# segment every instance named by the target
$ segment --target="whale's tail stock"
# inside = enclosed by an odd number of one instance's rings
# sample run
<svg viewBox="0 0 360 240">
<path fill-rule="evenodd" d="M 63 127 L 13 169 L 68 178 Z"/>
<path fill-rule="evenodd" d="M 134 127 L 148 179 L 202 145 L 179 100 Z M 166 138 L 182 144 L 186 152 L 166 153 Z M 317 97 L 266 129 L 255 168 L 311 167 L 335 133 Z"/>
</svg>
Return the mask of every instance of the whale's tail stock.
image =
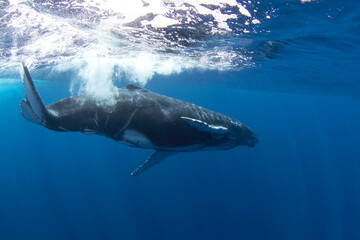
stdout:
<svg viewBox="0 0 360 240">
<path fill-rule="evenodd" d="M 47 120 L 50 115 L 39 94 L 35 86 L 28 69 L 24 63 L 22 63 L 23 73 L 23 82 L 25 90 L 25 99 L 22 100 L 20 104 L 21 109 L 21 113 L 24 118 L 34 123 L 39 124 L 45 126 Z"/>
</svg>

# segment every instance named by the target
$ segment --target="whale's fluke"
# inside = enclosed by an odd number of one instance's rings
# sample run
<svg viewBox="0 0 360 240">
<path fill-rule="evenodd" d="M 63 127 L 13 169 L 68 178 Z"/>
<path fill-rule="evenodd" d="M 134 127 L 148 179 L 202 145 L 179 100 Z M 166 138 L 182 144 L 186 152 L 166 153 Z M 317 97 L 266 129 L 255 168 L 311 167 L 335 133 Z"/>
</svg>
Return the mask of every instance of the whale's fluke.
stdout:
<svg viewBox="0 0 360 240">
<path fill-rule="evenodd" d="M 22 64 L 24 72 L 23 78 L 23 82 L 25 89 L 25 94 L 26 98 L 22 100 L 21 104 L 20 105 L 21 109 L 21 113 L 23 117 L 30 121 L 44 126 L 49 115 L 49 113 L 40 96 L 35 86 L 27 67 L 26 67 L 24 63 Z"/>
</svg>

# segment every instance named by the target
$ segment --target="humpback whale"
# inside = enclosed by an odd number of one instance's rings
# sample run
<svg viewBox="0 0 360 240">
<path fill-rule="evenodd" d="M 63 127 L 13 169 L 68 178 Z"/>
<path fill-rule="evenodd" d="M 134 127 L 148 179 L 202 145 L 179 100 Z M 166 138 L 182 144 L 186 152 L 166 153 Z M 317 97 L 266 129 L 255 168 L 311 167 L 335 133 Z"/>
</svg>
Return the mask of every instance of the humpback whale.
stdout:
<svg viewBox="0 0 360 240">
<path fill-rule="evenodd" d="M 135 147 L 147 149 L 153 149 L 156 151 L 130 175 L 136 176 L 170 156 L 179 152 L 187 152 L 203 150 L 227 150 L 242 145 L 253 147 L 259 141 L 257 135 L 247 126 L 238 120 L 204 108 L 194 104 L 158 94 L 131 84 L 123 88 L 116 89 L 115 102 L 113 106 L 109 107 L 99 103 L 94 97 L 84 94 L 69 97 L 49 105 L 45 106 L 37 90 L 27 67 L 23 64 L 23 82 L 25 90 L 25 97 L 20 104 L 22 116 L 28 120 L 52 130 L 62 132 L 80 132 L 86 134 L 95 134 L 107 137 L 119 142 Z"/>
</svg>

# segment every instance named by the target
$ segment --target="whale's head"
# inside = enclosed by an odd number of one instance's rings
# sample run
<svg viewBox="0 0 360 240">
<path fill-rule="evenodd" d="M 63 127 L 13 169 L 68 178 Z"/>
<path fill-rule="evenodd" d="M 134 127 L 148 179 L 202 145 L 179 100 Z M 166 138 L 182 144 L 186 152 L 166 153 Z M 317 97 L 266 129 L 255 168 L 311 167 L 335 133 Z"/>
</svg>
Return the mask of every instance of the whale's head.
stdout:
<svg viewBox="0 0 360 240">
<path fill-rule="evenodd" d="M 257 135 L 252 129 L 245 125 L 241 123 L 240 124 L 236 124 L 236 126 L 232 129 L 231 130 L 229 137 L 235 144 L 237 146 L 244 145 L 250 147 L 254 147 L 259 141 L 259 139 Z"/>
</svg>

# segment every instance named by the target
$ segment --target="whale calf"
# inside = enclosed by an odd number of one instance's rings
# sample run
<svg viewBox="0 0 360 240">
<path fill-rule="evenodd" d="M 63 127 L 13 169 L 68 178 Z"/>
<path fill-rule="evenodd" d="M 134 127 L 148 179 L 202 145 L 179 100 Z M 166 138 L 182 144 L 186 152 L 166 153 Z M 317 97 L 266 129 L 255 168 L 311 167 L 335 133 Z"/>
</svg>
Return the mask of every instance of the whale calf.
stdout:
<svg viewBox="0 0 360 240">
<path fill-rule="evenodd" d="M 22 116 L 28 120 L 52 130 L 62 132 L 81 132 L 85 134 L 95 134 L 107 137 L 119 142 L 135 147 L 156 150 L 142 165 L 130 175 L 136 176 L 170 156 L 179 152 L 187 152 L 203 150 L 227 150 L 242 145 L 253 147 L 259 141 L 257 135 L 247 126 L 238 120 L 204 108 L 194 104 L 158 94 L 142 88 L 129 84 L 124 88 L 116 89 L 115 102 L 111 107 L 99 103 L 94 97 L 84 94 L 69 97 L 49 105 L 45 106 L 34 84 L 27 67 L 23 63 L 23 82 L 25 90 L 25 97 L 20 104 Z"/>
</svg>

